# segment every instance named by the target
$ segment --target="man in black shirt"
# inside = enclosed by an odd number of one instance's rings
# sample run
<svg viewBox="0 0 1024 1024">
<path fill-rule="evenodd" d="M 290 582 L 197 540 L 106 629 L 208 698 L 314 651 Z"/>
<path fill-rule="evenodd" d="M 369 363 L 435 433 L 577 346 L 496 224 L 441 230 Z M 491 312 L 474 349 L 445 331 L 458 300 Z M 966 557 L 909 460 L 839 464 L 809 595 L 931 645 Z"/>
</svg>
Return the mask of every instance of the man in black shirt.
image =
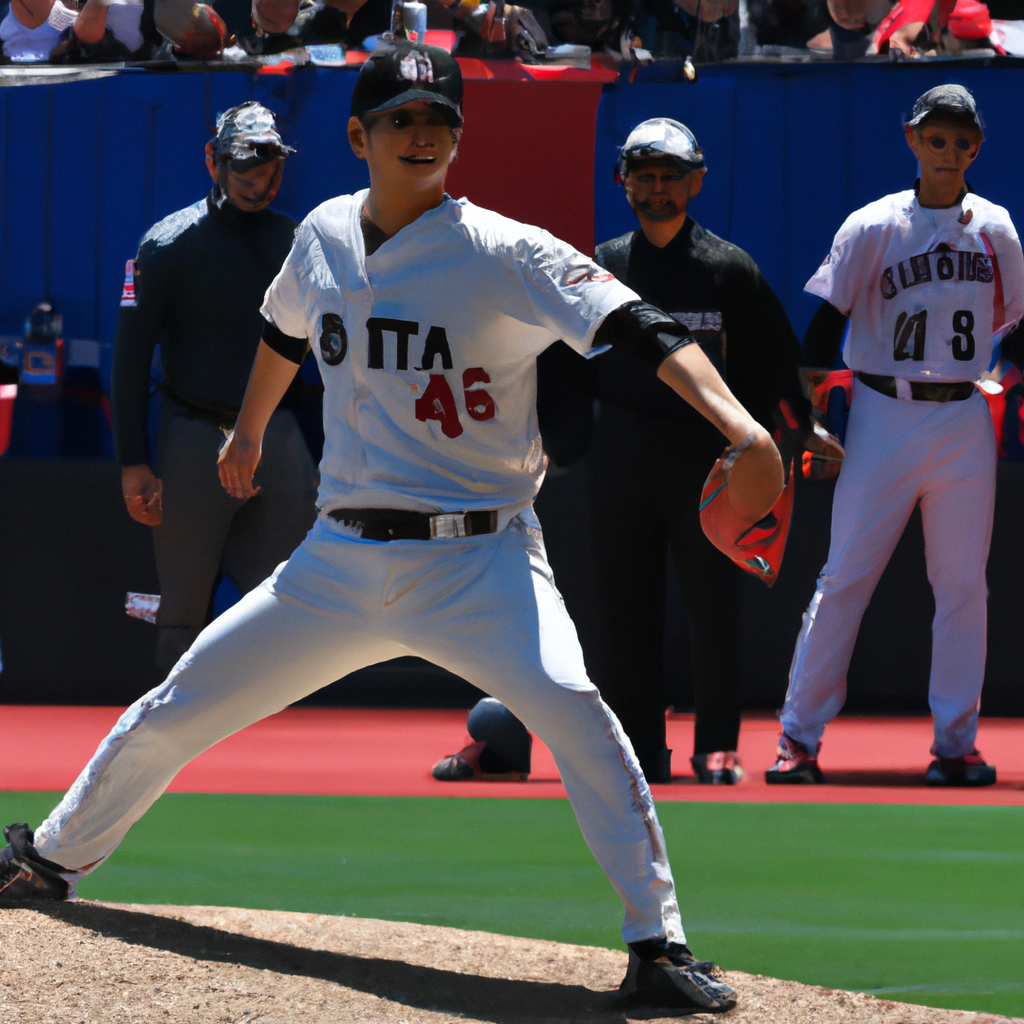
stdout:
<svg viewBox="0 0 1024 1024">
<path fill-rule="evenodd" d="M 258 497 L 242 500 L 228 496 L 220 486 L 216 464 L 219 449 L 236 418 L 265 323 L 259 311 L 266 290 L 290 250 L 296 225 L 290 217 L 267 209 L 280 187 L 284 161 L 290 151 L 276 130 L 273 113 L 252 101 L 219 115 L 217 137 L 206 145 L 206 162 L 215 186 L 204 200 L 162 219 L 144 236 L 136 259 L 128 263 L 115 345 L 112 380 L 112 410 L 115 446 L 129 515 L 152 528 L 161 593 L 157 665 L 166 672 L 190 646 L 207 621 L 218 571 L 230 576 L 243 594 L 261 582 L 296 548 L 315 518 L 315 469 L 293 413 L 283 408 L 274 413 L 265 439 Z M 153 351 L 159 342 L 163 371 L 162 416 L 153 471 L 148 436 L 148 404 Z"/>
<path fill-rule="evenodd" d="M 606 647 L 600 689 L 630 738 L 648 781 L 667 782 L 671 777 L 671 751 L 666 748 L 662 654 L 665 613 L 666 557 L 670 548 L 685 605 L 689 627 L 696 720 L 693 769 L 701 782 L 733 784 L 743 776 L 736 754 L 741 708 L 738 614 L 740 570 L 711 545 L 701 531 L 698 508 L 708 466 L 721 453 L 725 438 L 657 379 L 648 379 L 613 350 L 595 360 L 601 410 L 590 459 L 590 498 Z M 639 220 L 640 229 L 599 245 L 594 258 L 647 301 L 669 312 L 692 332 L 725 378 L 730 389 L 758 421 L 772 430 L 772 412 L 785 397 L 805 430 L 810 409 L 798 385 L 799 346 L 784 309 L 752 259 L 744 251 L 705 230 L 687 215 L 688 202 L 700 192 L 706 168 L 703 155 L 691 131 L 678 122 L 658 117 L 636 127 L 622 149 L 616 173 Z"/>
</svg>

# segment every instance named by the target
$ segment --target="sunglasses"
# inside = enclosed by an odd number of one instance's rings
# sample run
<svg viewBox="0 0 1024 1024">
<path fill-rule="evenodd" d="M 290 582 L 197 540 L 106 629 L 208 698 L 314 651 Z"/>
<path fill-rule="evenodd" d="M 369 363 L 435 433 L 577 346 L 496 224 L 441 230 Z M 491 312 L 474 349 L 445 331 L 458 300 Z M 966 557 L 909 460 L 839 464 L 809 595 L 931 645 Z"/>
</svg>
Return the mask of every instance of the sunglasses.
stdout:
<svg viewBox="0 0 1024 1024">
<path fill-rule="evenodd" d="M 251 155 L 245 158 L 235 158 L 230 161 L 230 168 L 237 173 L 242 173 L 255 167 L 281 157 L 280 147 L 272 143 L 262 143 L 251 146 L 249 151 Z"/>
<path fill-rule="evenodd" d="M 940 151 L 944 149 L 947 142 L 946 138 L 939 136 L 932 136 L 927 140 L 928 144 L 935 150 Z M 972 147 L 972 142 L 965 138 L 957 138 L 954 144 L 956 148 L 964 152 L 968 151 Z"/>
</svg>

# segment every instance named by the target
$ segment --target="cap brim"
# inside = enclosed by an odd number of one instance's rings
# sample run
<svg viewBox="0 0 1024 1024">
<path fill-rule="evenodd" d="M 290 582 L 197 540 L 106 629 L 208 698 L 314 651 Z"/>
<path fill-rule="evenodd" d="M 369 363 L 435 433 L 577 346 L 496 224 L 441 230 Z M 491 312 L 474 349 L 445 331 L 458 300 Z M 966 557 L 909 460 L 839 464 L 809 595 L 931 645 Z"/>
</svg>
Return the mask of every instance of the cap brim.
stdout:
<svg viewBox="0 0 1024 1024">
<path fill-rule="evenodd" d="M 420 89 L 410 89 L 365 112 L 366 114 L 379 113 L 394 109 L 414 101 L 423 100 L 441 109 L 449 123 L 453 127 L 462 127 L 463 119 L 460 108 L 452 101 L 446 97 L 436 92 Z"/>
<path fill-rule="evenodd" d="M 931 115 L 968 116 L 973 120 L 978 129 L 983 131 L 978 113 L 966 107 L 953 107 L 945 105 L 937 105 L 917 115 L 906 122 L 909 127 L 915 127 Z"/>
</svg>

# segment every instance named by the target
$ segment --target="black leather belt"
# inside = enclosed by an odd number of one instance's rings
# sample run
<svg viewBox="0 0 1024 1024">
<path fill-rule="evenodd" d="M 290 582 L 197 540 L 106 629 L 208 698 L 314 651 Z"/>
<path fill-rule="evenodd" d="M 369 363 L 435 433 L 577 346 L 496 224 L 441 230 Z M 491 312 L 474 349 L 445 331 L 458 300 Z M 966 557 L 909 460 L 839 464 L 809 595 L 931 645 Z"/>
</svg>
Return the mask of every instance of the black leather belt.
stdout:
<svg viewBox="0 0 1024 1024">
<path fill-rule="evenodd" d="M 975 390 L 975 385 L 970 382 L 932 382 L 910 381 L 911 395 L 913 400 L 938 402 L 961 401 L 970 397 Z M 897 398 L 896 378 L 891 376 L 877 375 L 856 371 L 856 378 L 869 387 L 891 398 Z"/>
<path fill-rule="evenodd" d="M 453 539 L 461 537 L 497 533 L 497 510 L 431 514 L 405 510 L 336 508 L 326 513 L 329 517 L 347 526 L 358 528 L 363 539 L 376 541 Z"/>
</svg>

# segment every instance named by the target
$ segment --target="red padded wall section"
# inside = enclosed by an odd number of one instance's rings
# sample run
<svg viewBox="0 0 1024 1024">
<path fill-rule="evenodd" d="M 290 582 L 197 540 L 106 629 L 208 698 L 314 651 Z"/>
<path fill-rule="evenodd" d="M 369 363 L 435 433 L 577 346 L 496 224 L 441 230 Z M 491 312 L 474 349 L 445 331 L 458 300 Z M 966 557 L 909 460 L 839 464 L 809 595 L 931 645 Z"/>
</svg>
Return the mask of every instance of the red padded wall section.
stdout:
<svg viewBox="0 0 1024 1024">
<path fill-rule="evenodd" d="M 590 81 L 511 81 L 468 79 L 465 83 L 465 130 L 457 162 L 449 173 L 447 189 L 456 198 L 467 196 L 472 202 L 523 222 L 539 225 L 589 255 L 594 251 L 593 170 L 596 118 L 602 83 Z"/>
</svg>

